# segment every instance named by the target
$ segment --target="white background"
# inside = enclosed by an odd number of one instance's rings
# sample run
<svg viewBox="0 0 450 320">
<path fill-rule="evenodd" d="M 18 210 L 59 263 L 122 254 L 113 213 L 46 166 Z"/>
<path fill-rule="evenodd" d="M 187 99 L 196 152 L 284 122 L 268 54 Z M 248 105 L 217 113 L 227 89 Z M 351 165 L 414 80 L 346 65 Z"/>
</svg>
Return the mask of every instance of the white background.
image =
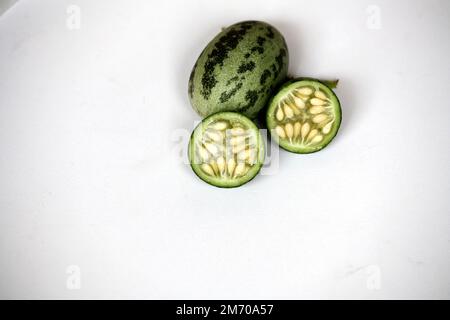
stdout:
<svg viewBox="0 0 450 320">
<path fill-rule="evenodd" d="M 450 40 L 450 1 L 437 1 L 229 1 L 49 1 L 19 1 L 0 17 L 0 298 L 121 298 L 176 299 L 343 298 L 450 298 L 450 128 Z M 246 19 L 264 20 L 276 26 L 285 36 L 290 50 L 290 74 L 341 79 L 336 92 L 342 101 L 343 123 L 336 139 L 324 151 L 306 156 L 280 152 L 279 167 L 270 174 L 262 174 L 244 187 L 228 190 L 211 187 L 198 179 L 177 153 L 187 142 L 176 137 L 189 134 L 198 118 L 187 100 L 187 83 L 190 70 L 204 46 L 224 26 Z M 80 9 L 80 29 L 76 20 L 72 3 Z"/>
</svg>

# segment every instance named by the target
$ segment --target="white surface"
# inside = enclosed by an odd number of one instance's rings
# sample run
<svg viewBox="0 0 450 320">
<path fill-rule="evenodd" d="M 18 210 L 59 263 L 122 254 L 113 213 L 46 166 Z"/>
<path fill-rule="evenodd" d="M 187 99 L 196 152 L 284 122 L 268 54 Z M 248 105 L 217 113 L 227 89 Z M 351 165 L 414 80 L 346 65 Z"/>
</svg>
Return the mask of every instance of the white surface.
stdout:
<svg viewBox="0 0 450 320">
<path fill-rule="evenodd" d="M 449 109 L 450 75 L 450 2 L 443 1 L 190 1 L 188 6 L 184 1 L 20 1 L 0 18 L 0 298 L 8 298 L 330 298 L 450 298 L 450 149 Z M 230 190 L 215 189 L 200 181 L 177 155 L 177 132 L 190 132 L 197 118 L 187 99 L 187 79 L 198 54 L 221 27 L 247 18 L 272 22 L 285 36 L 290 49 L 290 74 L 341 79 L 337 93 L 343 105 L 343 124 L 335 141 L 322 152 L 305 156 L 282 152 L 278 170 L 273 175 L 261 175 L 241 188 Z M 81 8 L 81 29 L 74 29 L 67 10 L 71 3 Z M 81 271 L 81 288 L 66 286 L 72 264 Z M 380 8 L 381 28 L 373 29 L 373 9 L 372 4 Z"/>
</svg>

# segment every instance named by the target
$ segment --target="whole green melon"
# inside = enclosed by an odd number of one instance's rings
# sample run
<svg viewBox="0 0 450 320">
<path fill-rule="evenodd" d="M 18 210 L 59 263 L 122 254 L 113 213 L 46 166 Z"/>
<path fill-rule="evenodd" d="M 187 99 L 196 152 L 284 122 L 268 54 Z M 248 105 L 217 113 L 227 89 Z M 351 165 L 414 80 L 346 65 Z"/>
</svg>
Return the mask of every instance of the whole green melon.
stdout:
<svg viewBox="0 0 450 320">
<path fill-rule="evenodd" d="M 288 49 L 284 38 L 279 31 L 269 24 L 258 21 L 244 21 L 230 26 L 218 34 L 206 47 L 201 53 L 194 66 L 189 79 L 189 95 L 192 106 L 200 116 L 205 117 L 217 112 L 232 111 L 241 113 L 250 118 L 255 118 L 259 111 L 266 105 L 274 90 L 286 78 L 288 66 Z"/>
</svg>

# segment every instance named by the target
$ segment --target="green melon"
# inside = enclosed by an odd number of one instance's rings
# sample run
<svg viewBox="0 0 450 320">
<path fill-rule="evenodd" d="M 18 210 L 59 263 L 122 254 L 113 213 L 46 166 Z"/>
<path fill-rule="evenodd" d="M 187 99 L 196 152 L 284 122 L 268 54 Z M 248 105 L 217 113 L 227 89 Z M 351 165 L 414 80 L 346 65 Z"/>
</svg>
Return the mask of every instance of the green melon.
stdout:
<svg viewBox="0 0 450 320">
<path fill-rule="evenodd" d="M 217 112 L 232 111 L 241 113 L 250 118 L 255 118 L 259 111 L 265 107 L 275 88 L 282 83 L 286 76 L 288 67 L 288 50 L 285 40 L 278 30 L 266 23 L 257 21 L 246 21 L 232 25 L 221 32 L 211 41 L 201 53 L 194 66 L 189 79 L 189 96 L 191 104 L 198 114 L 205 117 Z"/>
<path fill-rule="evenodd" d="M 290 81 L 283 85 L 270 101 L 266 114 L 266 120 L 267 128 L 271 133 L 275 141 L 285 150 L 296 153 L 309 153 L 316 152 L 326 147 L 335 137 L 340 127 L 342 116 L 341 106 L 338 98 L 331 88 L 336 86 L 337 81 L 321 81 L 310 78 L 298 78 Z"/>
<path fill-rule="evenodd" d="M 190 140 L 188 150 L 188 154 L 191 166 L 197 176 L 206 182 L 216 187 L 229 188 L 238 187 L 250 181 L 258 174 L 264 163 L 265 151 L 263 138 L 257 126 L 248 118 L 239 113 L 231 112 L 218 112 L 206 118 L 195 128 Z"/>
</svg>

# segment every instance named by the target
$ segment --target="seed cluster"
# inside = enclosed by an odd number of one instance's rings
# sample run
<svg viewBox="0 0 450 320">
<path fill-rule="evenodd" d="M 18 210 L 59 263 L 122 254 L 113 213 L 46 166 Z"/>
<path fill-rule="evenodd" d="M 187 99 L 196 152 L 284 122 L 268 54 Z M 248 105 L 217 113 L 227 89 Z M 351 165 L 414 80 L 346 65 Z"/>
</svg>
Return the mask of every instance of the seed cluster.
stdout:
<svg viewBox="0 0 450 320">
<path fill-rule="evenodd" d="M 324 139 L 324 135 L 330 134 L 334 120 L 334 116 L 330 100 L 326 93 L 310 86 L 302 86 L 289 93 L 285 98 L 281 100 L 275 110 L 275 117 L 277 125 L 274 130 L 280 139 L 286 139 L 299 145 L 308 146 L 320 143 Z"/>
<path fill-rule="evenodd" d="M 201 170 L 209 176 L 231 178 L 237 178 L 246 174 L 257 162 L 257 132 L 243 127 L 241 123 L 235 123 L 231 121 L 219 120 L 208 125 L 203 131 L 201 139 L 196 145 L 196 152 Z"/>
</svg>

